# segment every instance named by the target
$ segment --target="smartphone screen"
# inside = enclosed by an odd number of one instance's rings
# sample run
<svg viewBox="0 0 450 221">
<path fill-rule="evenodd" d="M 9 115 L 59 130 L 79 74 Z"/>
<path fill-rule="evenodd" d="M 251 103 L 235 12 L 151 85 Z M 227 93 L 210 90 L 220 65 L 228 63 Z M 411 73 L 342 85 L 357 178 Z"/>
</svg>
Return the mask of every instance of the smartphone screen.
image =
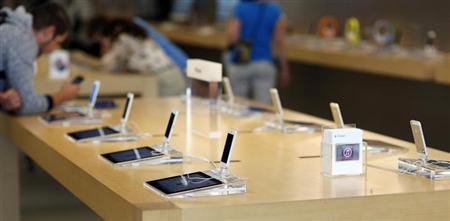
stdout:
<svg viewBox="0 0 450 221">
<path fill-rule="evenodd" d="M 72 81 L 71 83 L 74 84 L 78 85 L 82 83 L 84 81 L 84 77 L 82 76 L 76 76 Z"/>
<path fill-rule="evenodd" d="M 103 128 L 99 128 L 87 130 L 73 132 L 68 134 L 70 137 L 77 141 L 80 140 L 97 137 L 109 135 L 114 134 L 120 133 L 118 131 L 113 129 L 109 127 L 101 127 Z"/>
<path fill-rule="evenodd" d="M 231 151 L 233 139 L 234 139 L 234 135 L 232 133 L 228 133 L 225 144 L 221 160 L 222 163 L 227 164 L 229 160 L 229 156 Z"/>
<path fill-rule="evenodd" d="M 360 154 L 360 144 L 339 144 L 337 145 L 336 146 L 336 161 L 355 161 L 359 160 Z"/>
<path fill-rule="evenodd" d="M 49 123 L 60 121 L 68 120 L 81 117 L 84 117 L 85 115 L 78 112 L 62 112 L 60 113 L 54 113 L 42 116 L 42 119 Z"/>
<path fill-rule="evenodd" d="M 174 122 L 175 116 L 175 114 L 173 113 L 171 113 L 170 118 L 165 132 L 165 136 L 168 140 L 169 139 L 170 133 Z"/>
<path fill-rule="evenodd" d="M 195 172 L 193 173 L 185 174 L 184 177 L 188 180 L 187 185 L 181 180 L 183 180 L 181 176 L 175 176 L 151 181 L 147 181 L 146 184 L 154 188 L 167 195 L 170 195 L 180 193 L 187 192 L 198 189 L 210 188 L 224 184 L 223 182 L 214 178 L 213 178 L 206 174 L 202 172 Z"/>
<path fill-rule="evenodd" d="M 107 153 L 100 155 L 109 161 L 114 164 L 128 162 L 137 160 L 142 159 L 147 159 L 159 157 L 163 156 L 164 154 L 149 147 L 141 147 L 139 148 L 131 149 L 120 151 L 109 153 Z"/>
<path fill-rule="evenodd" d="M 99 109 L 116 108 L 117 106 L 117 105 L 114 101 L 110 100 L 104 100 L 100 101 L 97 101 L 95 104 L 95 108 L 98 109 Z"/>
<path fill-rule="evenodd" d="M 125 119 L 127 114 L 127 113 L 130 103 L 131 100 L 130 97 L 128 97 L 125 104 L 124 110 L 122 114 L 122 119 Z"/>
</svg>

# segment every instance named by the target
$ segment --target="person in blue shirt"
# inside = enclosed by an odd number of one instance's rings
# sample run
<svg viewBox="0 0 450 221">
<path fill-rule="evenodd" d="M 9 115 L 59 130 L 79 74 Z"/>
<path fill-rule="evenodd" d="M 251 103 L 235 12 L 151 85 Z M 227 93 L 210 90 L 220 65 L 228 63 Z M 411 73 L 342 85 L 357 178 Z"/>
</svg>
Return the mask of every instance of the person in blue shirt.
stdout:
<svg viewBox="0 0 450 221">
<path fill-rule="evenodd" d="M 285 35 L 287 24 L 287 20 L 279 5 L 269 1 L 247 0 L 243 0 L 236 5 L 233 16 L 228 23 L 227 30 L 227 44 L 230 46 L 234 45 L 242 41 L 250 42 L 250 61 L 244 64 L 236 62 L 234 58 L 236 51 L 231 47 L 225 57 L 227 73 L 230 79 L 233 90 L 236 95 L 254 99 L 260 102 L 267 103 L 271 103 L 269 89 L 275 86 L 276 72 L 277 72 L 272 47 L 276 50 L 279 63 L 280 83 L 281 86 L 286 86 L 290 79 L 288 63 L 286 58 Z"/>
</svg>

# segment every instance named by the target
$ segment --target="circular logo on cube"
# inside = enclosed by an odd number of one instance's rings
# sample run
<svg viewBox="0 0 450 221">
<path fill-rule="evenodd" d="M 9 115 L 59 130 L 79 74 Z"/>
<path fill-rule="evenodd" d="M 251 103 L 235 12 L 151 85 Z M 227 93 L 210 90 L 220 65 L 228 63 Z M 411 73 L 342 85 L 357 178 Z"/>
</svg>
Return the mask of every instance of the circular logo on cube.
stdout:
<svg viewBox="0 0 450 221">
<path fill-rule="evenodd" d="M 351 159 L 353 155 L 353 149 L 350 147 L 345 147 L 344 149 L 343 147 L 342 154 L 345 160 L 346 159 Z"/>
</svg>

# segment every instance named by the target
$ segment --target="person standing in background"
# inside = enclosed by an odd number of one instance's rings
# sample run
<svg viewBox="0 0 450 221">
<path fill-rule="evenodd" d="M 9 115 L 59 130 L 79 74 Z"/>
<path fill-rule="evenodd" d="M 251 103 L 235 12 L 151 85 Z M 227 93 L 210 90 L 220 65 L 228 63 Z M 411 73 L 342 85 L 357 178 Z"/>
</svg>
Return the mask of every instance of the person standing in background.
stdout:
<svg viewBox="0 0 450 221">
<path fill-rule="evenodd" d="M 226 54 L 225 59 L 226 68 L 235 94 L 243 97 L 252 98 L 260 102 L 267 103 L 271 103 L 270 99 L 269 89 L 275 86 L 276 73 L 277 71 L 272 46 L 276 50 L 279 62 L 280 84 L 282 87 L 287 86 L 290 80 L 290 73 L 286 55 L 285 38 L 285 34 L 287 26 L 287 20 L 279 5 L 270 1 L 256 0 L 243 0 L 236 5 L 233 16 L 228 23 L 227 30 L 227 45 L 230 47 Z"/>
</svg>

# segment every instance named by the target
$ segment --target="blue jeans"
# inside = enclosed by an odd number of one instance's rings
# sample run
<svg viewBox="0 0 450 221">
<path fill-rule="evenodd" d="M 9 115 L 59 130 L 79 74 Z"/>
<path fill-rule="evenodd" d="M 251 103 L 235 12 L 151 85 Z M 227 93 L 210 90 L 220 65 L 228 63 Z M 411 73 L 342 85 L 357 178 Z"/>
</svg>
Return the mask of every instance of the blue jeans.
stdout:
<svg viewBox="0 0 450 221">
<path fill-rule="evenodd" d="M 227 70 L 230 81 L 234 94 L 237 96 L 253 99 L 260 102 L 268 104 L 272 103 L 271 102 L 271 98 L 269 90 L 275 86 L 275 82 L 276 70 L 275 65 L 271 62 L 263 61 L 259 61 L 244 65 L 227 64 Z"/>
</svg>

